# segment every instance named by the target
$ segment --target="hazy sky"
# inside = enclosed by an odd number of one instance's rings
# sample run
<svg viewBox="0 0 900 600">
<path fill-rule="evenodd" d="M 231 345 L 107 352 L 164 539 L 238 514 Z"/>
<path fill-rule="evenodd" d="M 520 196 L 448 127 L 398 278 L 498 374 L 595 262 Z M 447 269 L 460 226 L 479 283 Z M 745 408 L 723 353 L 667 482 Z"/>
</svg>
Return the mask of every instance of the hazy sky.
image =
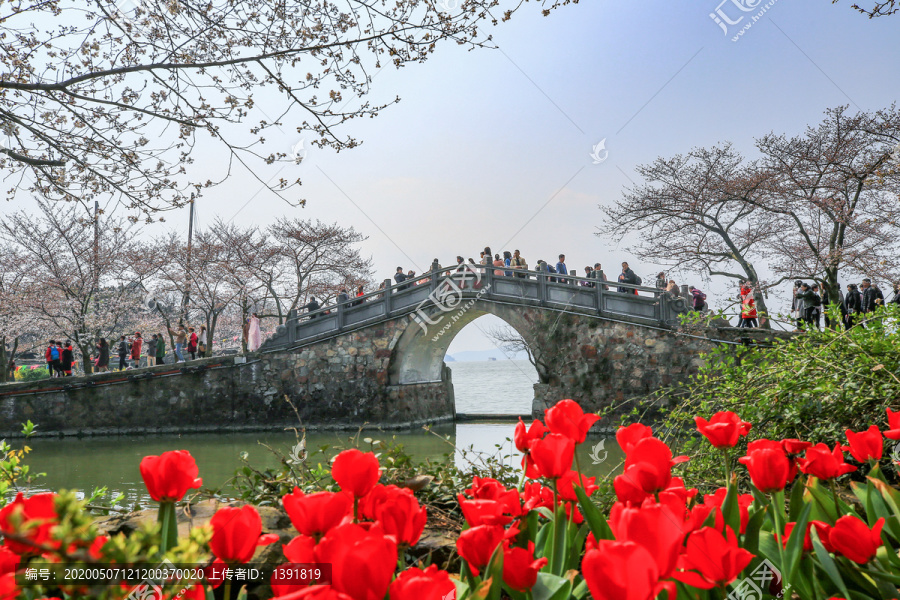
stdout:
<svg viewBox="0 0 900 600">
<path fill-rule="evenodd" d="M 304 185 L 293 193 L 308 200 L 306 208 L 290 208 L 246 173 L 237 172 L 227 185 L 208 191 L 197 207 L 200 228 L 217 217 L 264 225 L 282 213 L 352 225 L 369 237 L 363 249 L 375 259 L 377 279 L 391 277 L 396 266 L 425 271 L 434 256 L 447 266 L 457 254 L 475 257 L 486 244 L 496 251 L 519 249 L 531 266 L 539 257 L 552 263 L 561 251 L 580 274 L 587 263 L 602 262 L 609 277 L 618 273 L 617 264 L 627 259 L 646 281 L 659 268 L 643 263 L 593 233 L 603 217 L 597 205 L 614 202 L 635 177 L 633 166 L 701 146 L 732 140 L 738 149 L 752 153 L 752 138 L 770 131 L 796 133 L 820 120 L 825 109 L 844 103 L 865 111 L 885 107 L 896 101 L 900 66 L 900 16 L 870 20 L 850 9 L 851 1 L 760 2 L 752 12 L 741 12 L 739 0 L 618 2 L 585 0 L 542 17 L 538 5 L 525 5 L 511 21 L 490 29 L 500 49 L 470 51 L 449 43 L 425 64 L 383 69 L 373 79 L 373 100 L 388 100 L 398 94 L 403 100 L 374 119 L 352 120 L 345 130 L 364 142 L 360 148 L 340 153 L 311 149 L 301 165 L 256 166 L 261 178 L 302 176 Z M 273 129 L 267 136 L 271 151 L 288 151 L 303 137 L 286 121 L 283 136 Z M 473 326 L 459 335 L 450 352 L 491 347 Z M 224 158 L 211 151 L 198 159 L 197 172 L 220 170 Z M 744 19 L 725 34 L 709 15 L 718 9 L 731 20 Z M 187 214 L 172 212 L 164 226 L 186 232 Z M 605 138 L 608 158 L 593 165 L 591 147 Z M 767 6 L 765 13 L 734 43 L 731 37 Z M 709 291 L 725 294 L 726 287 L 713 285 Z"/>
</svg>

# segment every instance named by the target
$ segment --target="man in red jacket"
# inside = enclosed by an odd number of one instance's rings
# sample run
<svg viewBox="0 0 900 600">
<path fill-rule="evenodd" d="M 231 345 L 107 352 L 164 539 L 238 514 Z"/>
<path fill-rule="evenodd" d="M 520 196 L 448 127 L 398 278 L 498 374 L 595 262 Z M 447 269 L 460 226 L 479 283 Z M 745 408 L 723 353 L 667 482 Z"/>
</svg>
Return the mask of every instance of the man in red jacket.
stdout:
<svg viewBox="0 0 900 600">
<path fill-rule="evenodd" d="M 56 342 L 54 340 L 50 340 L 48 346 L 45 351 L 45 358 L 47 365 L 48 370 L 50 377 L 54 376 L 53 362 L 52 353 L 52 349 L 56 346 Z"/>
</svg>

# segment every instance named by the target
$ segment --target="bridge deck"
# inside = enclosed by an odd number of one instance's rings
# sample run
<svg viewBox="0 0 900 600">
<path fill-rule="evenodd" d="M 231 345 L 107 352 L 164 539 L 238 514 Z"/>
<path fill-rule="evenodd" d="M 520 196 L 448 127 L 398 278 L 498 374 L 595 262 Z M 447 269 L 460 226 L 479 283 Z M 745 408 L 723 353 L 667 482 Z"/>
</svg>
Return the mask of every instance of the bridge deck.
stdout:
<svg viewBox="0 0 900 600">
<path fill-rule="evenodd" d="M 678 314 L 688 312 L 688 303 L 685 297 L 675 297 L 659 289 L 567 275 L 561 276 L 542 271 L 532 271 L 510 268 L 500 269 L 467 264 L 444 268 L 434 265 L 431 271 L 396 286 L 386 279 L 383 289 L 301 315 L 291 311 L 287 323 L 278 327 L 275 334 L 262 345 L 261 352 L 274 351 L 315 342 L 401 316 L 408 315 L 422 325 L 434 322 L 430 318 L 438 311 L 454 312 L 468 300 L 509 303 L 518 305 L 570 311 L 651 326 L 670 328 L 678 322 Z"/>
</svg>

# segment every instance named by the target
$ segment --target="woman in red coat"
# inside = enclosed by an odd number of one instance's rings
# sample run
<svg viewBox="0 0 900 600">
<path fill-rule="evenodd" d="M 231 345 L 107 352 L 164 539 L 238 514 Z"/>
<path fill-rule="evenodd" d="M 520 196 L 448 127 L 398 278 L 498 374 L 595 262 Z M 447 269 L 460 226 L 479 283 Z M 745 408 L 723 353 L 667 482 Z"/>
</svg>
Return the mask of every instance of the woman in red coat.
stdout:
<svg viewBox="0 0 900 600">
<path fill-rule="evenodd" d="M 140 332 L 136 332 L 131 347 L 132 359 L 135 363 L 135 368 L 140 368 L 140 362 L 142 342 L 142 338 Z"/>
</svg>

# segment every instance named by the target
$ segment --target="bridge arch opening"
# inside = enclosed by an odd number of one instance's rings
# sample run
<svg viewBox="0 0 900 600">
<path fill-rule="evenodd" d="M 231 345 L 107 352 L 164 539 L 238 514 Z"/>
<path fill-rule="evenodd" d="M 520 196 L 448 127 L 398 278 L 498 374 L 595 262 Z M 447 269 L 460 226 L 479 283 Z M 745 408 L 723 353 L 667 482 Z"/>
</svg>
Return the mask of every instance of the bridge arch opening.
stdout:
<svg viewBox="0 0 900 600">
<path fill-rule="evenodd" d="M 498 317 L 491 315 L 483 315 L 461 329 L 452 341 L 444 358 L 444 362 L 451 371 L 456 413 L 470 415 L 511 414 L 526 415 L 531 413 L 534 399 L 534 385 L 539 379 L 535 367 L 530 363 L 524 350 L 518 350 L 498 342 L 495 336 L 501 332 L 507 335 L 518 335 L 514 327 Z"/>
<path fill-rule="evenodd" d="M 512 360 L 488 338 L 490 328 L 504 328 L 525 338 L 528 327 L 522 312 L 518 307 L 479 301 L 465 310 L 451 313 L 433 309 L 422 322 L 411 321 L 397 341 L 389 373 L 389 380 L 392 385 L 406 385 L 446 381 L 449 375 L 453 384 L 457 413 L 530 414 L 534 396 L 534 385 L 539 379 L 537 372 L 524 354 L 517 355 L 516 360 Z M 466 345 L 484 348 L 493 348 L 493 352 L 467 353 Z M 455 360 L 445 361 L 451 346 L 458 339 L 454 351 L 461 356 Z M 495 401 L 489 401 L 491 393 L 495 396 Z M 445 374 L 445 367 L 451 370 Z"/>
</svg>

